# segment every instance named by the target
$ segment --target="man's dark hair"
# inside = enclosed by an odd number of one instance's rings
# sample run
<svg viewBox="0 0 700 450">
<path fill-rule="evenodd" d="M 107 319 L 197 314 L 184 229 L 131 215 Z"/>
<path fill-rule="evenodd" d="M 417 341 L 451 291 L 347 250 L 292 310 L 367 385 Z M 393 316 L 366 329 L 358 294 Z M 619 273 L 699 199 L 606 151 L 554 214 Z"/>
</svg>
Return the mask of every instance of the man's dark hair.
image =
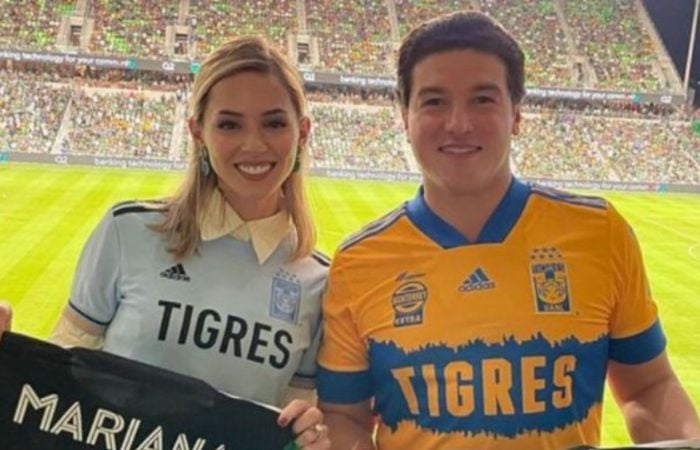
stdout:
<svg viewBox="0 0 700 450">
<path fill-rule="evenodd" d="M 473 11 L 463 11 L 449 14 L 424 22 L 411 30 L 404 38 L 399 49 L 398 74 L 398 97 L 403 108 L 408 108 L 411 90 L 413 68 L 421 61 L 432 54 L 453 50 L 471 49 L 498 57 L 505 64 L 508 90 L 511 99 L 514 104 L 520 103 L 525 93 L 524 82 L 524 54 L 516 41 L 502 26 L 485 14 Z"/>
</svg>

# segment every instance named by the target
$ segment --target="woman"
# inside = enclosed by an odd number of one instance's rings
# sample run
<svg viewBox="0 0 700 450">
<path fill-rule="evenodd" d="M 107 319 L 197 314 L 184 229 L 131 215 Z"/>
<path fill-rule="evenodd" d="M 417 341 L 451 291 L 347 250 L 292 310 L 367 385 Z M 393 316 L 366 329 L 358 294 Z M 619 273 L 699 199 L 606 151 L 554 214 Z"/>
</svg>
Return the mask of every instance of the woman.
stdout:
<svg viewBox="0 0 700 450">
<path fill-rule="evenodd" d="M 223 44 L 204 61 L 192 87 L 189 124 L 191 135 L 190 162 L 185 181 L 175 196 L 160 203 L 122 203 L 112 208 L 93 233 L 81 255 L 69 301 L 51 337 L 55 343 L 96 348 L 203 379 L 220 390 L 258 401 L 283 406 L 290 395 L 299 397 L 284 408 L 278 420 L 281 427 L 293 422 L 298 445 L 305 449 L 322 450 L 330 447 L 320 411 L 309 404 L 320 330 L 320 299 L 327 271 L 327 260 L 313 252 L 315 236 L 302 185 L 310 123 L 306 113 L 302 82 L 292 65 L 277 51 L 259 38 L 239 38 Z"/>
</svg>

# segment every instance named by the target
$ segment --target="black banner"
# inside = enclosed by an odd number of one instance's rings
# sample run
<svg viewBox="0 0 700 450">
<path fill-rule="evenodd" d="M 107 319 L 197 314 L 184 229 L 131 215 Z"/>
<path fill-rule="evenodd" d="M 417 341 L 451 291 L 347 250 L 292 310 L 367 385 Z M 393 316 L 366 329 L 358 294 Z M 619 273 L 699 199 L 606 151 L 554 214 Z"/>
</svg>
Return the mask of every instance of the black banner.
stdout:
<svg viewBox="0 0 700 450">
<path fill-rule="evenodd" d="M 279 410 L 223 394 L 201 381 L 103 352 L 76 348 L 68 350 L 19 334 L 5 333 L 0 344 L 0 447 L 4 450 L 93 450 L 267 450 L 295 448 L 291 429 L 280 429 L 276 423 Z"/>
</svg>

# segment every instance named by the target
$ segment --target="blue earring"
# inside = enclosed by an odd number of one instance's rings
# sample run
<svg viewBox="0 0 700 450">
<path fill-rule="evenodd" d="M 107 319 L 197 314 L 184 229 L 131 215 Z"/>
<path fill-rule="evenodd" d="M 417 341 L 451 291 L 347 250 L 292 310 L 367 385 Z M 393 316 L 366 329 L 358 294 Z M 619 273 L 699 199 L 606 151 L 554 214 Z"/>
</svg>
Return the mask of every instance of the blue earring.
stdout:
<svg viewBox="0 0 700 450">
<path fill-rule="evenodd" d="M 210 166 L 208 151 L 206 147 L 202 147 L 202 152 L 200 158 L 200 172 L 203 177 L 208 177 L 211 172 L 211 164 Z"/>
</svg>

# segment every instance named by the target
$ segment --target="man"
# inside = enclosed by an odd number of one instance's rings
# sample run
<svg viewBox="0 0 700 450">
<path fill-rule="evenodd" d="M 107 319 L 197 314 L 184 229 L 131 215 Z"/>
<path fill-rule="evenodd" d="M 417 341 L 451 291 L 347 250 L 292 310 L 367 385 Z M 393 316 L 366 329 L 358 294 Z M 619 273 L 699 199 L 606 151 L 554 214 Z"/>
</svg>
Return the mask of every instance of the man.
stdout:
<svg viewBox="0 0 700 450">
<path fill-rule="evenodd" d="M 420 25 L 406 36 L 399 51 L 398 92 L 406 131 L 423 175 L 423 186 L 416 197 L 345 241 L 333 261 L 324 309 L 324 341 L 320 355 L 319 399 L 331 430 L 333 449 L 383 449 L 561 449 L 599 442 L 604 381 L 607 375 L 635 442 L 700 436 L 697 414 L 671 368 L 664 350 L 665 338 L 647 284 L 639 247 L 627 223 L 607 201 L 527 185 L 513 177 L 509 163 L 511 136 L 519 134 L 524 87 L 524 55 L 516 42 L 497 24 L 481 13 L 453 13 Z M 376 443 L 372 441 L 373 408 L 378 420 Z"/>
</svg>

